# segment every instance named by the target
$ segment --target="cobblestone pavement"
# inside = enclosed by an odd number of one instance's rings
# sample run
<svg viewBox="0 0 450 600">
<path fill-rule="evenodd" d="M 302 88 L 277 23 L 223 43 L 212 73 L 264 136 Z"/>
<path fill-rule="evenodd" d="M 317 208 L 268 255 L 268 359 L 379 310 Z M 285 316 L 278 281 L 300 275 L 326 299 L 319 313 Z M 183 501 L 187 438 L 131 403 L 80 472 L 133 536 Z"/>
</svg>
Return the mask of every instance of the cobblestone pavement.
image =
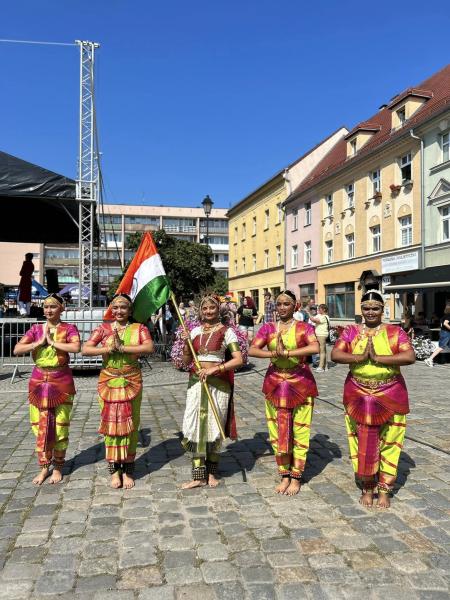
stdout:
<svg viewBox="0 0 450 600">
<path fill-rule="evenodd" d="M 349 461 L 340 399 L 346 367 L 335 367 L 317 376 L 320 394 L 314 413 L 311 446 L 301 494 L 293 499 L 274 495 L 275 465 L 267 441 L 261 391 L 263 364 L 259 362 L 256 370 L 244 372 L 236 377 L 236 400 L 240 440 L 226 445 L 221 465 L 223 480 L 217 489 L 181 491 L 178 484 L 190 476 L 189 460 L 181 451 L 178 435 L 183 414 L 186 374 L 173 374 L 169 366 L 159 366 L 147 376 L 141 419 L 141 443 L 138 451 L 136 487 L 132 490 L 110 490 L 101 445 L 96 432 L 99 418 L 94 376 L 78 379 L 79 393 L 72 423 L 66 476 L 62 484 L 34 487 L 30 482 L 36 471 L 34 440 L 29 430 L 25 379 L 19 379 L 11 386 L 6 378 L 0 382 L 0 558 L 3 568 L 0 577 L 0 598 L 50 598 L 62 593 L 66 600 L 76 598 L 85 600 L 248 599 L 347 598 L 448 599 L 450 576 L 450 368 L 438 366 L 431 370 L 421 363 L 404 369 L 410 391 L 412 412 L 400 466 L 399 486 L 390 511 L 361 508 Z"/>
</svg>

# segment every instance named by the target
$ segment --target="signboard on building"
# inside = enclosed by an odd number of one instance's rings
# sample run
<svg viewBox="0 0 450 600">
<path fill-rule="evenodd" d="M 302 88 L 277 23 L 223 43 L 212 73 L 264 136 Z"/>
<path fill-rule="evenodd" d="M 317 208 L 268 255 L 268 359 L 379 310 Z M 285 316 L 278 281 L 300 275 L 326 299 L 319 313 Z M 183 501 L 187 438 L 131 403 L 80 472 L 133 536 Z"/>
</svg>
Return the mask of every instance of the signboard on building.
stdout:
<svg viewBox="0 0 450 600">
<path fill-rule="evenodd" d="M 419 254 L 417 251 L 390 256 L 383 257 L 381 261 L 381 266 L 382 274 L 394 273 L 415 270 L 419 268 Z"/>
</svg>

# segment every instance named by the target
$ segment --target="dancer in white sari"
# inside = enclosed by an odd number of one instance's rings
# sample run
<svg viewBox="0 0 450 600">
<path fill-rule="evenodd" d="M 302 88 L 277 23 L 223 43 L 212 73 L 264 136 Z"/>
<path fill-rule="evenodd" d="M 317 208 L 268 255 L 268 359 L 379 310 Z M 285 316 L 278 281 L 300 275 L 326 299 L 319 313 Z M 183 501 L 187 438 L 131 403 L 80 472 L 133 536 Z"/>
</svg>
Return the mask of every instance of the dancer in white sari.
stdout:
<svg viewBox="0 0 450 600">
<path fill-rule="evenodd" d="M 208 485 L 214 487 L 219 484 L 216 477 L 221 443 L 219 428 L 210 408 L 202 382 L 207 381 L 212 398 L 215 403 L 225 434 L 232 439 L 236 437 L 232 396 L 234 369 L 242 365 L 242 356 L 236 335 L 233 330 L 220 322 L 220 299 L 215 295 L 208 295 L 203 298 L 200 305 L 200 314 L 202 325 L 193 329 L 189 334 L 201 367 L 198 372 L 192 367 L 188 385 L 185 414 L 183 421 L 183 445 L 186 450 L 192 452 L 192 481 L 183 484 L 184 490 Z M 183 361 L 188 364 L 192 363 L 192 357 L 186 341 L 183 354 Z M 186 340 L 188 333 L 181 336 Z"/>
</svg>

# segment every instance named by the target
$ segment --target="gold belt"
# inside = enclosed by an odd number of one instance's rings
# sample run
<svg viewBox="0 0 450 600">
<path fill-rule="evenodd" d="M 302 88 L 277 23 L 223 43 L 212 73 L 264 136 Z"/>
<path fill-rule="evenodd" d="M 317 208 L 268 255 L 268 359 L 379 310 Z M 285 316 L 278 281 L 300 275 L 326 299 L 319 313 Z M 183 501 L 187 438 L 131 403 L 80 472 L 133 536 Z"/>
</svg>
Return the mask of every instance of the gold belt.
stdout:
<svg viewBox="0 0 450 600">
<path fill-rule="evenodd" d="M 352 375 L 352 379 L 356 382 L 360 384 L 373 390 L 392 382 L 397 379 L 397 376 L 393 376 L 385 380 L 369 379 L 362 378 Z"/>
<path fill-rule="evenodd" d="M 286 368 L 278 367 L 274 365 L 274 369 L 276 372 L 283 373 L 290 373 L 298 369 L 303 368 L 303 364 L 299 364 L 292 367 L 288 368 Z"/>
</svg>

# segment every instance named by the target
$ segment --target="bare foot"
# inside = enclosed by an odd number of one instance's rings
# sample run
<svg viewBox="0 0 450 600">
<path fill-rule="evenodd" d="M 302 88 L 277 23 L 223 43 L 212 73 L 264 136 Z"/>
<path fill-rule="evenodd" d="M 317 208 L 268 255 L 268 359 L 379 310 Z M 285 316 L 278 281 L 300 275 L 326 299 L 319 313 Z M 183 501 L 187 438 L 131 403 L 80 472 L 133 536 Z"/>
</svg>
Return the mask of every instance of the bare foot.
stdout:
<svg viewBox="0 0 450 600">
<path fill-rule="evenodd" d="M 285 494 L 286 491 L 290 484 L 290 478 L 288 477 L 283 477 L 280 483 L 275 489 L 275 493 L 280 494 Z"/>
<path fill-rule="evenodd" d="M 117 470 L 111 477 L 111 479 L 110 486 L 115 489 L 117 489 L 121 487 L 122 485 L 122 480 L 121 475 Z"/>
<path fill-rule="evenodd" d="M 359 500 L 359 503 L 363 506 L 368 507 L 372 507 L 373 503 L 373 489 L 365 489 L 367 490 L 363 490 L 362 494 Z"/>
<path fill-rule="evenodd" d="M 377 505 L 376 503 L 377 508 L 382 509 L 386 509 L 390 508 L 390 497 L 389 493 L 379 492 L 378 495 Z"/>
<path fill-rule="evenodd" d="M 52 475 L 49 481 L 51 484 L 60 483 L 63 478 L 63 476 L 60 468 L 54 467 L 52 473 Z"/>
<path fill-rule="evenodd" d="M 123 487 L 126 489 L 130 489 L 135 486 L 135 482 L 133 478 L 131 476 L 124 473 L 123 474 Z"/>
<path fill-rule="evenodd" d="M 208 477 L 208 483 L 209 487 L 213 488 L 217 487 L 220 483 L 220 480 L 216 478 L 213 474 L 209 474 Z"/>
<path fill-rule="evenodd" d="M 291 496 L 295 495 L 299 493 L 301 487 L 301 483 L 300 480 L 296 479 L 291 479 L 290 484 L 285 493 L 286 495 Z"/>
<path fill-rule="evenodd" d="M 192 489 L 206 486 L 207 482 L 205 479 L 201 479 L 203 480 L 193 480 L 189 482 L 186 482 L 181 485 L 181 489 Z"/>
<path fill-rule="evenodd" d="M 43 467 L 38 475 L 33 479 L 33 483 L 40 486 L 45 480 L 49 475 L 49 468 L 47 467 Z"/>
</svg>

